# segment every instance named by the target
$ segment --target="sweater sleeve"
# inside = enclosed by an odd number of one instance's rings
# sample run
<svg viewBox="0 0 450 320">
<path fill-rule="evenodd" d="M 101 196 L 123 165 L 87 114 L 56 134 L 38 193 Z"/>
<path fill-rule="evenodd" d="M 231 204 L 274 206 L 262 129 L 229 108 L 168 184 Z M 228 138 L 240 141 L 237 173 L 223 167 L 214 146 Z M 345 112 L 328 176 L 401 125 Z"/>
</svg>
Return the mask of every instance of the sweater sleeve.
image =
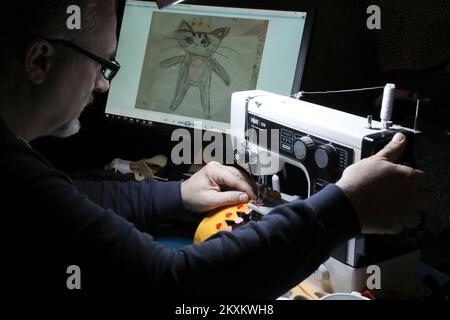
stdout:
<svg viewBox="0 0 450 320">
<path fill-rule="evenodd" d="M 327 258 L 334 246 L 358 233 L 358 221 L 349 201 L 338 187 L 332 185 L 305 201 L 296 201 L 276 208 L 259 222 L 251 222 L 231 232 L 222 232 L 200 245 L 190 245 L 178 250 L 169 250 L 153 241 L 153 237 L 147 233 L 139 231 L 134 225 L 109 209 L 102 208 L 79 192 L 67 176 L 41 163 L 23 156 L 9 163 L 10 170 L 4 173 L 2 183 L 9 183 L 9 187 L 3 195 L 5 202 L 3 223 L 8 226 L 1 235 L 15 241 L 3 242 L 4 252 L 12 252 L 14 259 L 6 257 L 5 261 L 15 264 L 7 271 L 12 283 L 18 283 L 25 273 L 28 279 L 33 278 L 41 290 L 50 290 L 67 294 L 67 266 L 78 265 L 82 271 L 82 294 L 134 296 L 159 298 L 203 298 L 214 299 L 225 298 L 270 299 L 278 297 L 307 277 Z M 39 261 L 31 270 L 27 261 Z M 156 197 L 166 197 L 162 190 Z M 133 201 L 143 201 L 135 197 Z M 28 201 L 18 201 L 24 198 Z"/>
<path fill-rule="evenodd" d="M 122 216 L 127 220 L 132 222 L 137 226 L 145 229 L 164 219 L 170 218 L 172 216 L 181 214 L 186 211 L 181 198 L 181 182 L 162 182 L 155 180 L 147 180 L 140 182 L 126 182 L 106 181 L 102 182 L 75 180 L 74 183 L 79 192 L 86 195 L 89 199 L 103 208 L 109 209 Z"/>
<path fill-rule="evenodd" d="M 330 184 L 320 192 L 305 200 L 306 204 L 311 207 L 317 216 L 319 221 L 327 231 L 327 237 L 330 244 L 338 244 L 350 238 L 357 233 L 361 232 L 359 221 L 351 203 L 343 191 L 337 186 L 333 184 Z"/>
<path fill-rule="evenodd" d="M 331 186 L 307 201 L 298 201 L 277 208 L 260 222 L 250 223 L 230 233 L 220 233 L 214 238 L 200 245 L 189 245 L 180 250 L 169 250 L 155 243 L 150 235 L 139 231 L 126 221 L 95 206 L 89 200 L 77 201 L 79 206 L 75 212 L 79 220 L 73 252 L 79 252 L 80 265 L 84 265 L 83 269 L 93 280 L 85 286 L 95 292 L 105 290 L 107 281 L 101 281 L 106 274 L 115 279 L 114 286 L 108 292 L 129 292 L 133 294 L 171 298 L 201 297 L 222 298 L 274 298 L 289 290 L 312 273 L 319 265 L 327 259 L 332 249 L 341 242 L 349 238 L 357 232 L 357 223 L 351 206 L 340 189 L 335 186 Z M 237 281 L 228 281 L 228 277 L 237 275 Z M 101 276 L 97 271 L 99 266 L 103 266 Z M 79 216 L 80 211 L 86 214 Z"/>
</svg>

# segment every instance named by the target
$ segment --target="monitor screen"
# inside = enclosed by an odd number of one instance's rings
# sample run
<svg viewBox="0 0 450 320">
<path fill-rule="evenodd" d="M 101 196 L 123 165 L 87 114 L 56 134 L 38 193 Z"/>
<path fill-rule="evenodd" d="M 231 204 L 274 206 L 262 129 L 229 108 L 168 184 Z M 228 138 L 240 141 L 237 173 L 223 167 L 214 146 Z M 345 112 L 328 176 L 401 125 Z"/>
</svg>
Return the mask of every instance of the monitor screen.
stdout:
<svg viewBox="0 0 450 320">
<path fill-rule="evenodd" d="M 194 4 L 179 4 L 159 10 L 154 2 L 142 1 L 127 1 L 123 14 L 116 58 L 123 67 L 111 85 L 105 110 L 106 116 L 146 125 L 163 124 L 209 130 L 213 129 L 222 131 L 229 130 L 231 94 L 237 91 L 260 89 L 284 95 L 289 95 L 299 90 L 309 38 L 308 29 L 309 12 L 292 9 L 293 11 L 218 6 Z"/>
</svg>

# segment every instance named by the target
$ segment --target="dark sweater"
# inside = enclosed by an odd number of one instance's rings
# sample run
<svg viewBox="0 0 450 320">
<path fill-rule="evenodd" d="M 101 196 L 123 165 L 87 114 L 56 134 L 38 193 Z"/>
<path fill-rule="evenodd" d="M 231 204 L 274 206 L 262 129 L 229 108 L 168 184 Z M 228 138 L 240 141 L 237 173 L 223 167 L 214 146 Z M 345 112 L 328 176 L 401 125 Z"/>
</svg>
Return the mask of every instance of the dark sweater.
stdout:
<svg viewBox="0 0 450 320">
<path fill-rule="evenodd" d="M 2 260 L 1 264 L 2 290 L 7 293 L 51 295 L 113 295 L 164 298 L 274 298 L 289 290 L 314 271 L 329 255 L 333 248 L 359 232 L 359 224 L 350 202 L 337 186 L 331 185 L 305 201 L 296 201 L 276 208 L 259 223 L 252 222 L 230 233 L 221 233 L 200 245 L 191 245 L 178 250 L 169 250 L 156 243 L 148 233 L 142 232 L 161 218 L 184 210 L 179 182 L 167 182 L 147 181 L 140 183 L 105 182 L 96 184 L 95 194 L 87 195 L 81 193 L 67 175 L 57 170 L 41 155 L 11 133 L 5 126 L 1 124 L 0 128 L 1 242 Z M 67 267 L 77 265 L 81 270 L 81 290 L 68 290 L 66 284 L 68 276 Z"/>
</svg>

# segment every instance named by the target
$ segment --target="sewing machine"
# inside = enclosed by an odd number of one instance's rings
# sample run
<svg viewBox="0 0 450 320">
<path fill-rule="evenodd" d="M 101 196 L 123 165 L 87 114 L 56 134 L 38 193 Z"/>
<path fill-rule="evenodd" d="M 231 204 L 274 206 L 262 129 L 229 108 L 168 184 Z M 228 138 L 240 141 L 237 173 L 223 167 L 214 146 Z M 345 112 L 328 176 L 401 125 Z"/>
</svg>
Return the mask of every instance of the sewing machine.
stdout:
<svg viewBox="0 0 450 320">
<path fill-rule="evenodd" d="M 271 210 L 264 202 L 263 195 L 272 189 L 279 189 L 277 179 L 272 179 L 275 185 L 271 186 L 269 177 L 275 177 L 288 164 L 297 167 L 304 172 L 307 182 L 307 196 L 317 193 L 328 184 L 336 182 L 346 167 L 363 158 L 368 157 L 383 148 L 398 130 L 407 135 L 408 145 L 402 161 L 408 160 L 410 165 L 414 166 L 413 146 L 414 134 L 412 130 L 393 125 L 390 121 L 391 110 L 383 110 L 381 118 L 382 122 L 372 121 L 371 117 L 365 118 L 296 99 L 257 90 L 237 92 L 232 95 L 231 112 L 231 132 L 236 162 L 252 175 L 258 178 L 260 189 L 258 199 L 251 208 L 265 214 Z M 335 250 L 330 257 L 310 278 L 321 290 L 329 292 L 343 292 L 360 291 L 367 287 L 367 278 L 371 275 L 369 266 L 375 265 L 381 268 L 381 289 L 392 289 L 404 284 L 410 278 L 415 276 L 420 261 L 415 236 L 407 233 L 393 236 L 361 236 L 352 239 Z M 283 200 L 290 201 L 298 197 L 281 193 Z"/>
</svg>

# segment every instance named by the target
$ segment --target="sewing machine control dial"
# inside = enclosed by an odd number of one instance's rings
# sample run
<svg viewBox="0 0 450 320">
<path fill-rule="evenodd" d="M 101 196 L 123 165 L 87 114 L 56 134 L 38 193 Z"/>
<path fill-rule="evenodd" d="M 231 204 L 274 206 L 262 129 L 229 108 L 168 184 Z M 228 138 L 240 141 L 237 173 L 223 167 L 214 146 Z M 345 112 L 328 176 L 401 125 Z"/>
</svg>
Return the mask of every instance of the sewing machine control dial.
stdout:
<svg viewBox="0 0 450 320">
<path fill-rule="evenodd" d="M 323 169 L 332 166 L 336 163 L 337 157 L 337 152 L 335 148 L 330 144 L 323 144 L 316 149 L 314 156 L 315 162 L 318 168 Z"/>
<path fill-rule="evenodd" d="M 295 141 L 294 144 L 294 155 L 297 159 L 302 161 L 306 159 L 308 153 L 314 146 L 314 141 L 308 136 L 303 136 Z"/>
</svg>

